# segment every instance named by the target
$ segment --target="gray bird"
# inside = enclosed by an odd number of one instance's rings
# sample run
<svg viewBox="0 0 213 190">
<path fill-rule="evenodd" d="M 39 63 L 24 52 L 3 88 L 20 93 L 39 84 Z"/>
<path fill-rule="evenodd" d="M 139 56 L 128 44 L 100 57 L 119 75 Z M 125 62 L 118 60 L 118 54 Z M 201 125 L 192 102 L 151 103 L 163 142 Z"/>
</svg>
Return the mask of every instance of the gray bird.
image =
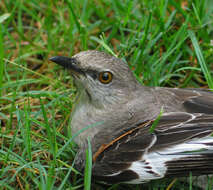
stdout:
<svg viewBox="0 0 213 190">
<path fill-rule="evenodd" d="M 57 56 L 50 59 L 52 61 L 68 69 L 73 77 L 78 93 L 76 103 L 71 115 L 71 130 L 73 135 L 83 130 L 76 138 L 76 142 L 79 146 L 80 150 L 77 156 L 77 168 L 83 169 L 85 161 L 85 155 L 84 153 L 88 143 L 87 138 L 90 137 L 93 157 L 93 165 L 92 172 L 94 177 L 100 180 L 111 183 L 123 182 L 137 184 L 164 177 L 179 176 L 188 176 L 192 171 L 192 175 L 213 174 L 213 94 L 210 90 L 196 89 L 186 89 L 155 87 L 148 87 L 140 85 L 126 63 L 117 58 L 99 51 L 85 51 L 77 54 L 70 58 L 61 56 Z"/>
</svg>

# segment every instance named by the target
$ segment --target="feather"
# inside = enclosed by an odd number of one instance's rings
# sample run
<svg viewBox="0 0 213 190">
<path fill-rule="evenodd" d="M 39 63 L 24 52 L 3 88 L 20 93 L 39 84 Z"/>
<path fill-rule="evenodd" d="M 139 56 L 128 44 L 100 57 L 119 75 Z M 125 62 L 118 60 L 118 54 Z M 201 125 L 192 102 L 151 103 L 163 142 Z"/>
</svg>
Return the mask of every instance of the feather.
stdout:
<svg viewBox="0 0 213 190">
<path fill-rule="evenodd" d="M 213 116 L 197 113 L 192 114 L 185 112 L 170 112 L 162 115 L 157 126 L 152 134 L 148 131 L 151 126 L 151 123 L 138 131 L 133 135 L 127 136 L 123 139 L 121 138 L 117 144 L 109 147 L 105 150 L 97 161 L 93 165 L 93 175 L 99 179 L 107 181 L 113 177 L 115 182 L 141 183 L 167 176 L 183 176 L 187 175 L 191 172 L 195 175 L 202 174 L 206 174 L 213 171 L 213 164 L 208 163 L 213 159 L 213 138 L 211 135 L 213 131 Z M 131 176 L 127 177 L 126 173 L 131 171 L 134 173 L 135 179 Z"/>
</svg>

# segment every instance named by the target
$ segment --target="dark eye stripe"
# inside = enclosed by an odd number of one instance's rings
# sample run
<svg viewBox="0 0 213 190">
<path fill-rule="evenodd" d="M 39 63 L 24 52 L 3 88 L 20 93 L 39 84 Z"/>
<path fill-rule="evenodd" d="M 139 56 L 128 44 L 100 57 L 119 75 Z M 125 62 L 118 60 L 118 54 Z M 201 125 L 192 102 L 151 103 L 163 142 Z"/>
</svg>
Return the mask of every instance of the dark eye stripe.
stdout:
<svg viewBox="0 0 213 190">
<path fill-rule="evenodd" d="M 89 75 L 95 80 L 97 79 L 98 73 L 97 71 L 90 69 L 88 69 L 84 72 L 87 73 Z"/>
</svg>

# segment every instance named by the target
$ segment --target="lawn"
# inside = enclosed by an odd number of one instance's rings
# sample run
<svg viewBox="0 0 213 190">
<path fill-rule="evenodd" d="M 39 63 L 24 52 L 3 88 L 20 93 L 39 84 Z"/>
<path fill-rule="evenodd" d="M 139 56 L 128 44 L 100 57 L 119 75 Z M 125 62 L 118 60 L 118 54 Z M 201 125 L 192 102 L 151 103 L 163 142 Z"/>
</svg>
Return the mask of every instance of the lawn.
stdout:
<svg viewBox="0 0 213 190">
<path fill-rule="evenodd" d="M 199 189 L 192 184 L 194 180 L 190 177 L 185 181 L 172 178 L 156 181 L 143 185 L 116 185 L 106 186 L 99 183 L 93 183 L 90 187 L 90 176 L 82 174 L 73 167 L 77 150 L 74 141 L 74 135 L 67 130 L 69 123 L 69 118 L 75 98 L 76 91 L 69 73 L 47 59 L 56 55 L 70 56 L 83 50 L 94 49 L 106 52 L 117 56 L 125 61 L 133 71 L 135 75 L 142 85 L 153 86 L 161 86 L 185 88 L 213 88 L 213 0 L 134 0 L 49 0 L 2 0 L 0 4 L 0 134 L 0 189 L 16 189 L 27 190 L 40 189 L 44 190 L 61 189 L 79 189 L 122 190 L 127 189 L 142 190 Z M 213 179 L 209 178 L 206 185 L 206 189 L 212 189 Z"/>
</svg>

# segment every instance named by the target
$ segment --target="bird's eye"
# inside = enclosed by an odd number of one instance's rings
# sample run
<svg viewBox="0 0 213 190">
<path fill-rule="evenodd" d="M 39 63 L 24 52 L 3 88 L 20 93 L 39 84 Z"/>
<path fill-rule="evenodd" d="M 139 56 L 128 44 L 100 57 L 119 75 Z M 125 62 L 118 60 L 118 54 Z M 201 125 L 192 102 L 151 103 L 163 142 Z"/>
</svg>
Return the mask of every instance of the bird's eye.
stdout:
<svg viewBox="0 0 213 190">
<path fill-rule="evenodd" d="M 105 72 L 101 72 L 100 71 L 99 76 L 98 78 L 101 83 L 106 84 L 110 83 L 111 82 L 113 77 L 112 73 L 108 71 L 103 71 Z"/>
</svg>

